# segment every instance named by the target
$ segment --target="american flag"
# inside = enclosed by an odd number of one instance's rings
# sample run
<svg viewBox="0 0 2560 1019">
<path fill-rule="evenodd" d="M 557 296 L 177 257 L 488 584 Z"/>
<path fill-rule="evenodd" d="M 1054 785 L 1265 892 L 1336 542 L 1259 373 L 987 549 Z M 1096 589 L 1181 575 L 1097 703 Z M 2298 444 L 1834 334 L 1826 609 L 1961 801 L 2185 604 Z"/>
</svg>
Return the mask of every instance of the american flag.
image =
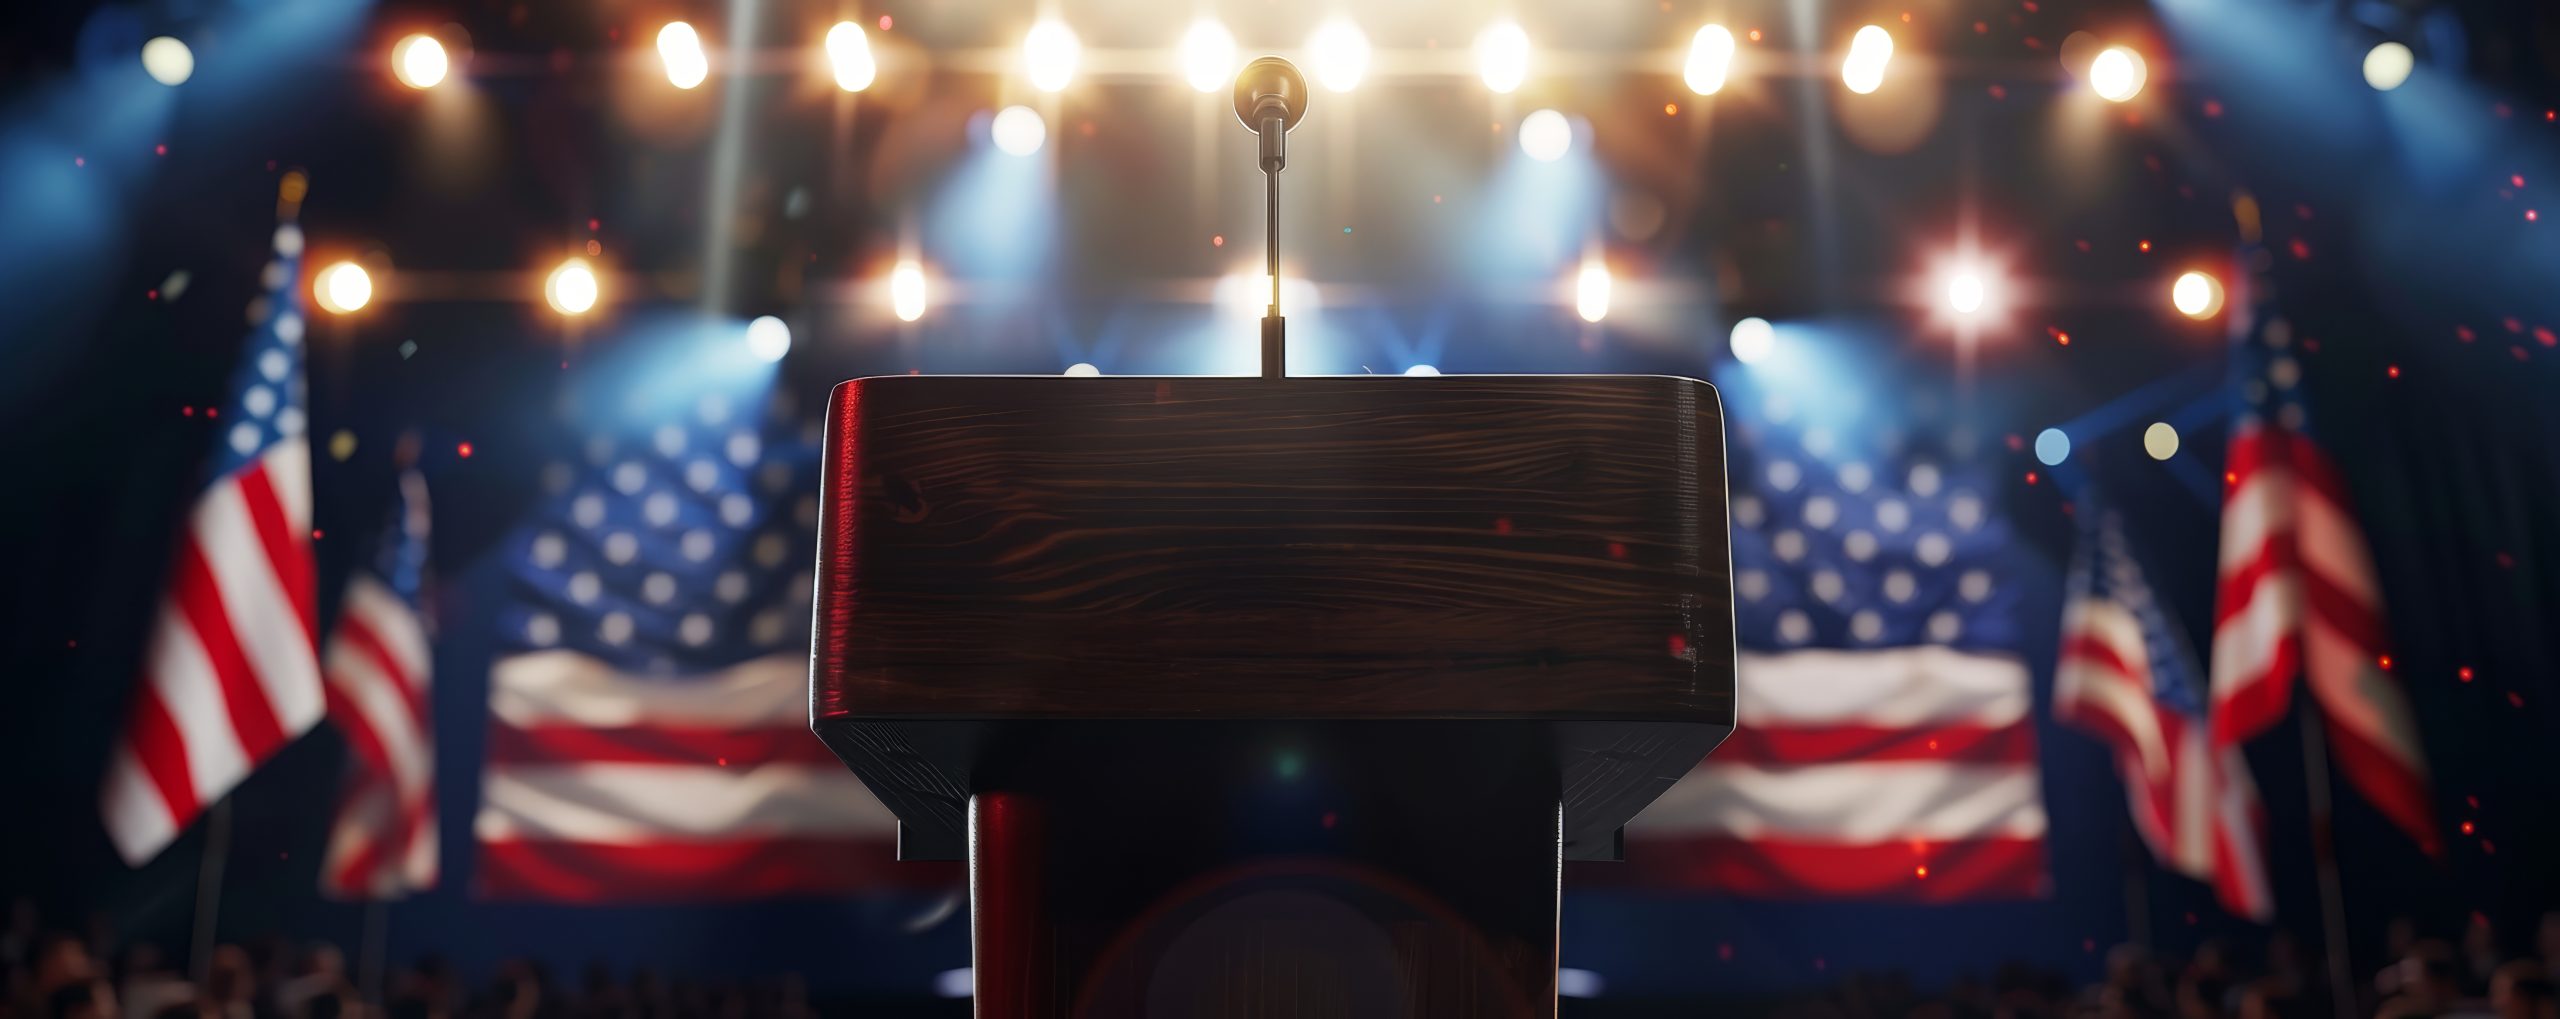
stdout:
<svg viewBox="0 0 2560 1019">
<path fill-rule="evenodd" d="M 150 859 L 262 762 L 321 719 L 323 702 L 315 639 L 315 580 L 310 543 L 312 499 L 306 430 L 302 343 L 305 327 L 297 288 L 304 236 L 289 220 L 276 229 L 262 280 L 265 293 L 250 306 L 251 333 L 222 408 L 206 408 L 218 435 L 210 479 L 190 511 L 150 633 L 140 678 L 111 756 L 101 795 L 105 826 L 124 860 L 135 866 Z"/>
<path fill-rule="evenodd" d="M 354 762 L 320 873 L 323 892 L 344 899 L 390 899 L 434 886 L 438 872 L 433 763 L 430 630 L 424 606 L 430 509 L 424 477 L 412 468 L 401 473 L 397 503 L 373 565 L 356 571 L 348 582 L 323 660 L 328 718 L 347 736 Z"/>
<path fill-rule="evenodd" d="M 2091 525 L 2074 560 L 2055 679 L 2055 716 L 2094 733 L 2114 748 L 2137 830 L 2156 858 L 2168 869 L 2211 884 L 2223 906 L 2233 914 L 2263 921 L 2273 917 L 2274 906 L 2265 871 L 2265 816 L 2245 761 L 2237 746 L 2213 744 L 2198 669 L 2186 641 L 2155 600 L 2114 512 L 2100 511 L 2086 498 L 2078 501 Z"/>
<path fill-rule="evenodd" d="M 2271 289 L 2262 279 L 2245 281 L 2234 326 L 2233 367 L 2240 403 L 2226 458 L 2211 677 L 2215 741 L 2234 746 L 2278 724 L 2289 709 L 2295 673 L 2303 675 L 2322 710 L 2336 768 L 2369 802 L 2432 854 L 2438 847 L 2427 768 L 2407 698 L 2388 668 L 2388 642 L 2379 584 L 2343 478 L 2313 435 L 2301 385 L 2303 370 L 2289 323 L 2273 310 Z"/>
<path fill-rule="evenodd" d="M 1814 402 L 1779 389 L 1764 392 L 1741 372 L 1722 381 L 1728 418 L 1734 589 L 1740 650 L 1737 730 L 1726 743 L 1629 826 L 1630 877 L 1774 897 L 1849 896 L 1934 901 L 2039 894 L 2044 886 L 2045 813 L 2040 793 L 2029 671 L 2015 649 L 2015 586 L 1999 562 L 2009 531 L 1993 511 L 1990 478 L 1945 444 L 1906 439 L 1875 403 L 1833 390 Z"/>
<path fill-rule="evenodd" d="M 852 891 L 915 875 L 891 872 L 894 819 L 809 731 L 807 682 L 818 480 L 817 425 L 794 416 L 789 400 L 724 391 L 650 395 L 645 407 L 592 408 L 580 418 L 616 422 L 585 438 L 583 458 L 548 468 L 552 494 L 506 549 L 512 594 L 498 620 L 509 646 L 492 668 L 489 750 L 476 829 L 480 889 L 491 896 L 566 901 L 667 901 Z"/>
</svg>

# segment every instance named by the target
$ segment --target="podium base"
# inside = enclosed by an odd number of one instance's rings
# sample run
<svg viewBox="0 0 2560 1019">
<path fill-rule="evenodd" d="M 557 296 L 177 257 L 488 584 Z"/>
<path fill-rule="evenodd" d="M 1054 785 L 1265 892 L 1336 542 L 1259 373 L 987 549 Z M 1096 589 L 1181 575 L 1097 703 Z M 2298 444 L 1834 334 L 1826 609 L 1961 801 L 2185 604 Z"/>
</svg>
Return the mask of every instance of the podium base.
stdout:
<svg viewBox="0 0 2560 1019">
<path fill-rule="evenodd" d="M 1125 722 L 1025 731 L 982 774 L 968 808 L 977 1015 L 984 1017 L 1550 1017 L 1554 1016 L 1562 810 L 1552 737 L 1534 722 Z"/>
</svg>

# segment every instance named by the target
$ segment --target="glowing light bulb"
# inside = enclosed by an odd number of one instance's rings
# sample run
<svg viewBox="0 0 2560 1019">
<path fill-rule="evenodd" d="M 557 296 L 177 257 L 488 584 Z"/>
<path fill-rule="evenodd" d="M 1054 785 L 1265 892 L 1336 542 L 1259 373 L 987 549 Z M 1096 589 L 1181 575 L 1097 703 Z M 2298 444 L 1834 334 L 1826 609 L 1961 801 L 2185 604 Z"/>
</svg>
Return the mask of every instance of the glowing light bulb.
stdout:
<svg viewBox="0 0 2560 1019">
<path fill-rule="evenodd" d="M 2116 46 L 2105 49 L 2094 58 L 2089 69 L 2088 80 L 2093 92 L 2109 102 L 2123 103 L 2139 94 L 2147 78 L 2147 70 L 2139 54 L 2126 47 Z"/>
<path fill-rule="evenodd" d="M 1986 294 L 1986 285 L 1980 274 L 1970 271 L 1962 271 L 1953 275 L 1948 281 L 1946 295 L 1950 308 L 1961 315 L 1970 315 L 1980 310 L 1984 302 Z"/>
<path fill-rule="evenodd" d="M 1541 109 L 1531 113 L 1521 121 L 1517 131 L 1519 145 L 1524 153 L 1541 162 L 1552 162 L 1561 158 L 1571 149 L 1574 133 L 1571 122 L 1563 115 L 1552 109 Z"/>
<path fill-rule="evenodd" d="M 824 47 L 833 76 L 840 89 L 846 92 L 856 93 L 864 91 L 877 79 L 877 62 L 868 43 L 867 35 L 859 25 L 849 20 L 833 25 L 824 38 Z"/>
<path fill-rule="evenodd" d="M 323 309 L 335 314 L 348 314 L 361 309 L 369 303 L 373 293 L 373 285 L 369 275 L 359 264 L 341 260 L 326 267 L 314 278 L 314 299 Z"/>
<path fill-rule="evenodd" d="M 1044 19 L 1034 24 L 1024 37 L 1023 46 L 1024 65 L 1028 79 L 1039 92 L 1060 93 L 1072 82 L 1081 54 L 1081 44 L 1075 33 L 1062 22 L 1052 19 Z"/>
<path fill-rule="evenodd" d="M 1683 67 L 1683 81 L 1697 95 L 1710 95 L 1720 91 L 1727 79 L 1736 50 L 1736 41 L 1731 32 L 1722 26 L 1712 24 L 1701 27 L 1694 36 Z"/>
<path fill-rule="evenodd" d="M 546 300 L 555 311 L 567 316 L 580 316 L 592 310 L 600 300 L 600 281 L 593 269 L 584 259 L 572 257 L 561 264 L 547 276 L 544 293 Z"/>
<path fill-rule="evenodd" d="M 993 142 L 1001 151 L 1017 157 L 1028 156 L 1038 152 L 1045 142 L 1046 132 L 1045 122 L 1038 112 L 1024 106 L 1010 106 L 999 112 L 990 122 L 990 135 Z"/>
<path fill-rule="evenodd" d="M 1508 94 L 1517 90 L 1526 79 L 1531 46 L 1528 36 L 1517 23 L 1501 20 L 1480 32 L 1474 44 L 1475 59 L 1480 78 L 1489 89 L 1498 94 Z"/>
<path fill-rule="evenodd" d="M 159 36 L 148 40 L 141 49 L 141 60 L 147 74 L 158 83 L 172 87 L 182 84 L 191 77 L 194 64 L 191 48 L 181 40 L 168 36 Z"/>
<path fill-rule="evenodd" d="M 1894 51 L 1894 38 L 1884 29 L 1875 25 L 1867 25 L 1856 31 L 1842 66 L 1843 83 L 1852 93 L 1871 94 L 1880 88 Z"/>
<path fill-rule="evenodd" d="M 1318 82 L 1328 90 L 1339 93 L 1348 92 L 1357 87 L 1365 75 L 1371 56 L 1371 43 L 1356 25 L 1346 20 L 1335 19 L 1317 28 L 1307 44 Z"/>
<path fill-rule="evenodd" d="M 421 90 L 434 88 L 445 80 L 449 71 L 449 57 L 441 42 L 433 36 L 420 33 L 406 36 L 397 43 L 392 52 L 393 71 L 396 79 L 409 88 Z"/>
<path fill-rule="evenodd" d="M 2209 318 L 2221 309 L 2224 299 L 2223 287 L 2217 279 L 2203 272 L 2189 271 L 2176 278 L 2171 289 L 2171 301 L 2176 310 L 2190 318 L 2200 319 Z"/>
<path fill-rule="evenodd" d="M 2378 91 L 2388 92 L 2402 86 L 2414 70 L 2414 53 L 2407 45 L 2395 41 L 2387 41 L 2370 48 L 2362 63 L 2363 75 L 2369 86 Z"/>
<path fill-rule="evenodd" d="M 1737 322 L 1730 332 L 1729 343 L 1732 352 L 1737 361 L 1747 365 L 1762 363 L 1774 350 L 1776 339 L 1774 328 L 1767 320 L 1756 317 L 1749 317 Z"/>
<path fill-rule="evenodd" d="M 1605 263 L 1596 258 L 1586 260 L 1577 274 L 1575 289 L 1577 314 L 1587 322 L 1596 323 L 1604 319 L 1610 308 L 1613 280 Z"/>
<path fill-rule="evenodd" d="M 666 24 L 656 36 L 656 46 L 667 78 L 671 85 L 682 90 L 692 90 L 707 80 L 709 69 L 707 56 L 697 31 L 686 22 L 678 21 Z"/>
<path fill-rule="evenodd" d="M 1236 43 L 1232 35 L 1222 24 L 1213 19 L 1202 19 L 1192 25 L 1183 38 L 1181 50 L 1185 78 L 1192 88 L 1203 93 L 1215 92 L 1229 86 L 1235 70 Z"/>
<path fill-rule="evenodd" d="M 922 318 L 928 309 L 928 293 L 927 280 L 922 266 L 913 260 L 903 260 L 896 265 L 890 277 L 890 292 L 893 313 L 902 321 L 914 322 Z"/>
</svg>

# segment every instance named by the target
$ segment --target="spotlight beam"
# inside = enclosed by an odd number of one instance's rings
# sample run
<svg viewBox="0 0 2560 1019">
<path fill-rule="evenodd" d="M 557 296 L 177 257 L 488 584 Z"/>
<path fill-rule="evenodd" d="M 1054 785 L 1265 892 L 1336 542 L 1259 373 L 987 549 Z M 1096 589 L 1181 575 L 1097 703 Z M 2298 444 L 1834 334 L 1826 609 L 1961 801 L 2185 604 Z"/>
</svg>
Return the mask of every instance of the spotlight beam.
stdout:
<svg viewBox="0 0 2560 1019">
<path fill-rule="evenodd" d="M 721 104 L 715 131 L 706 199 L 707 217 L 704 238 L 702 308 L 717 315 L 729 307 L 734 266 L 733 245 L 737 203 L 746 145 L 747 124 L 754 101 L 753 92 L 760 91 L 753 76 L 733 75 L 722 84 Z M 754 34 L 761 19 L 762 0 L 734 0 L 730 9 L 730 22 L 725 40 L 728 61 L 731 67 L 745 67 L 756 51 Z"/>
</svg>

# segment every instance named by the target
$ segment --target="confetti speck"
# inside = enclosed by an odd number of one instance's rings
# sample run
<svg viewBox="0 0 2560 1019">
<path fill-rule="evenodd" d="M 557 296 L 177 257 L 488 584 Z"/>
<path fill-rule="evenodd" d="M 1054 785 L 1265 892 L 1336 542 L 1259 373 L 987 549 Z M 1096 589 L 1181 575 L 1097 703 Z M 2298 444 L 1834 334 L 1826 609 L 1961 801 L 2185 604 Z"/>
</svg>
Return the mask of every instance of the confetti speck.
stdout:
<svg viewBox="0 0 2560 1019">
<path fill-rule="evenodd" d="M 474 449 L 472 443 L 466 441 L 458 444 L 456 448 L 458 456 L 462 458 L 467 459 L 473 455 Z"/>
</svg>

